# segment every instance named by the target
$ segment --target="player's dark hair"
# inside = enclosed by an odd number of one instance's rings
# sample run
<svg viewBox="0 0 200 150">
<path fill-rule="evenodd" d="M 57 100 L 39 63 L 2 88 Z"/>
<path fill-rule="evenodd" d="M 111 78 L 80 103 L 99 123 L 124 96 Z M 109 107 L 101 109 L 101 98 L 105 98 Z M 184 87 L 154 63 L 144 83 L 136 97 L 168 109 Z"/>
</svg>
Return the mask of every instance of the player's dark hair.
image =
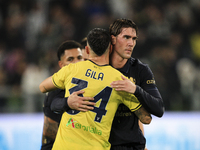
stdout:
<svg viewBox="0 0 200 150">
<path fill-rule="evenodd" d="M 108 32 L 109 31 L 104 30 L 106 29 L 98 28 L 93 28 L 95 29 L 91 30 L 87 36 L 87 41 L 89 45 L 96 55 L 97 54 L 99 56 L 103 55 L 107 49 L 111 41 L 111 38 Z"/>
<path fill-rule="evenodd" d="M 81 44 L 73 40 L 68 40 L 64 42 L 59 46 L 59 47 L 57 51 L 57 55 L 59 62 L 61 60 L 61 56 L 64 55 L 65 50 L 68 50 L 76 48 L 81 48 Z"/>
<path fill-rule="evenodd" d="M 109 30 L 110 35 L 112 35 L 116 36 L 120 34 L 123 28 L 128 28 L 130 27 L 135 29 L 136 31 L 136 36 L 138 32 L 138 28 L 137 26 L 133 21 L 129 19 L 121 18 L 122 19 L 117 19 L 110 25 Z"/>
<path fill-rule="evenodd" d="M 80 43 L 82 47 L 81 49 L 85 49 L 85 47 L 87 44 L 87 37 L 86 37 L 82 39 Z"/>
</svg>

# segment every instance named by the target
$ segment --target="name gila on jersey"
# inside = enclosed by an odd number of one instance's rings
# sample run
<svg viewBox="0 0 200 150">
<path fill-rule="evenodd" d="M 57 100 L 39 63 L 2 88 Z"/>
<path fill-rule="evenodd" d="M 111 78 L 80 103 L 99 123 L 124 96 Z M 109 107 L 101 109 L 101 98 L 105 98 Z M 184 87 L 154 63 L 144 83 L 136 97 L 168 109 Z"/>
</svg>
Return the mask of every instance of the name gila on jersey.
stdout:
<svg viewBox="0 0 200 150">
<path fill-rule="evenodd" d="M 103 81 L 104 74 L 102 72 L 98 73 L 97 72 L 90 69 L 86 69 L 88 70 L 86 71 L 85 76 L 89 77 L 94 79 Z"/>
</svg>

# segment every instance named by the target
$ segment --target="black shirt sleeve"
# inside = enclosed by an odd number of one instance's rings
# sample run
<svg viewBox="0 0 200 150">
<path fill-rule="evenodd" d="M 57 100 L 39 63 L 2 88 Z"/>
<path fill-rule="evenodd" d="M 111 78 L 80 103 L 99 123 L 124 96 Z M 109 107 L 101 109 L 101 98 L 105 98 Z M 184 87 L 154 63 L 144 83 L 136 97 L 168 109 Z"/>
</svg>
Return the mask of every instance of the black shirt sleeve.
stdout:
<svg viewBox="0 0 200 150">
<path fill-rule="evenodd" d="M 64 113 L 62 112 L 67 111 L 71 108 L 69 107 L 67 102 L 68 98 L 64 98 L 58 97 L 54 99 L 51 104 L 51 110 L 58 113 Z"/>
<path fill-rule="evenodd" d="M 141 81 L 139 85 L 137 85 L 135 93 L 134 93 L 135 95 L 147 111 L 152 114 L 158 117 L 162 117 L 164 113 L 164 104 L 162 98 L 156 85 L 155 82 L 153 74 L 149 67 L 146 64 L 145 66 L 141 66 L 143 67 L 138 70 L 140 70 L 139 73 L 141 78 L 140 82 Z"/>
<path fill-rule="evenodd" d="M 142 104 L 147 111 L 152 114 L 158 117 L 162 117 L 164 113 L 164 110 L 163 101 L 160 95 L 158 90 L 150 90 L 144 91 L 141 87 L 137 86 L 136 89 L 135 95 Z"/>
<path fill-rule="evenodd" d="M 52 91 L 46 94 L 45 101 L 44 99 L 43 111 L 45 115 L 46 116 L 59 123 L 61 118 L 62 114 L 55 113 L 55 112 L 51 110 L 51 105 L 53 100 L 58 97 L 62 97 L 63 99 L 65 92 L 66 91 L 58 89 L 53 91 Z"/>
</svg>

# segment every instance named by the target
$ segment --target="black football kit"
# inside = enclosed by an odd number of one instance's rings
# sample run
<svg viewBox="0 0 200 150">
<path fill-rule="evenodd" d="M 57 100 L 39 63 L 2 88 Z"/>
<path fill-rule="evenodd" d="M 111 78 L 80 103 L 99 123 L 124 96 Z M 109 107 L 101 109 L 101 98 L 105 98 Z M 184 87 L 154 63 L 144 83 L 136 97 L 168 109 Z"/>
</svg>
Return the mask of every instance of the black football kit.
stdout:
<svg viewBox="0 0 200 150">
<path fill-rule="evenodd" d="M 138 99 L 145 109 L 150 113 L 158 117 L 162 117 L 162 116 L 164 112 L 164 106 L 162 98 L 156 86 L 153 74 L 148 65 L 144 64 L 137 59 L 131 57 L 124 66 L 123 68 L 117 69 L 126 76 L 132 81 L 136 84 L 136 90 L 134 94 Z M 118 109 L 115 116 L 111 130 L 110 138 L 109 140 L 111 144 L 111 150 L 144 150 L 146 142 L 146 140 L 142 132 L 139 127 L 138 121 L 138 117 L 133 113 L 123 104 L 121 104 L 118 108 Z"/>
</svg>

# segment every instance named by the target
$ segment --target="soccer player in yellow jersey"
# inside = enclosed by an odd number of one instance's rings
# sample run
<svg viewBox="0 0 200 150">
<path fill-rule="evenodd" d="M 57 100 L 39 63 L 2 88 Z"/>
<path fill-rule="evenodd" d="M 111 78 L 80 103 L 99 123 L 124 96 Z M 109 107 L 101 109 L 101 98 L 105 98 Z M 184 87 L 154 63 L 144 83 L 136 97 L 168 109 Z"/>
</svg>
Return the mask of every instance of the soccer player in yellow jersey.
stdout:
<svg viewBox="0 0 200 150">
<path fill-rule="evenodd" d="M 61 121 L 56 138 L 53 146 L 53 150 L 73 150 L 77 149 L 86 150 L 109 150 L 110 148 L 109 137 L 113 118 L 117 109 L 119 104 L 124 103 L 130 110 L 134 112 L 143 123 L 148 124 L 150 123 L 152 119 L 150 115 L 141 105 L 137 99 L 134 95 L 126 92 L 119 92 L 110 87 L 110 83 L 113 81 L 120 80 L 123 75 L 118 71 L 109 65 L 109 53 L 111 49 L 111 40 L 110 36 L 106 30 L 98 28 L 95 28 L 88 33 L 87 39 L 87 43 L 86 50 L 89 55 L 89 60 L 84 61 L 69 65 L 64 67 L 52 76 L 44 80 L 40 85 L 40 91 L 44 93 L 57 88 L 64 89 L 66 90 L 65 97 L 67 97 L 75 91 L 83 90 L 85 91 L 84 96 L 93 97 L 96 104 L 93 110 L 85 112 L 75 111 L 77 110 L 72 110 L 63 113 Z"/>
</svg>

